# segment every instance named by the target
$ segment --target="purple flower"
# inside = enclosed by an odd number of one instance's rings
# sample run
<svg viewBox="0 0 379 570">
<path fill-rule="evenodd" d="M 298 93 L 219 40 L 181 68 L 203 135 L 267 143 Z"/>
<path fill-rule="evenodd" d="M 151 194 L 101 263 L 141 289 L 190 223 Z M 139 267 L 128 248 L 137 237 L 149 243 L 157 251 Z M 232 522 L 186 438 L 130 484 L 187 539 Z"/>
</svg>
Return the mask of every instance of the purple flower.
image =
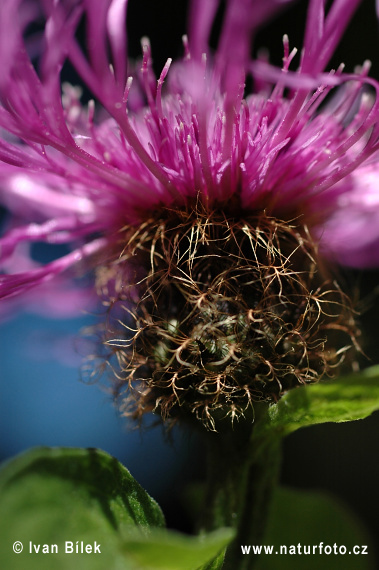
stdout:
<svg viewBox="0 0 379 570">
<path fill-rule="evenodd" d="M 126 0 L 44 0 L 39 3 L 5 0 L 0 5 L 0 129 L 0 200 L 10 213 L 1 246 L 0 298 L 10 298 L 38 286 L 44 291 L 56 286 L 62 291 L 65 279 L 99 265 L 97 287 L 111 302 L 124 297 L 125 283 L 142 283 L 147 277 L 138 269 L 145 250 L 144 227 L 149 233 L 149 253 L 144 263 L 154 266 L 168 252 L 175 257 L 177 235 L 192 236 L 197 223 L 187 220 L 201 212 L 203 229 L 212 213 L 216 211 L 215 240 L 228 240 L 220 228 L 221 218 L 239 234 L 236 240 L 252 239 L 253 221 L 244 226 L 244 218 L 261 220 L 263 229 L 256 239 L 265 244 L 265 260 L 277 255 L 276 235 L 282 243 L 294 240 L 292 254 L 284 249 L 273 263 L 277 275 L 286 268 L 298 249 L 314 261 L 317 240 L 323 255 L 349 265 L 366 266 L 379 263 L 378 184 L 379 117 L 378 84 L 368 77 L 368 63 L 353 75 L 342 70 L 324 71 L 357 5 L 360 0 L 334 0 L 325 16 L 323 0 L 310 0 L 303 48 L 296 69 L 296 53 L 284 36 L 283 69 L 277 69 L 262 59 L 250 59 L 251 41 L 258 27 L 284 4 L 279 0 L 227 0 L 217 51 L 213 54 L 207 45 L 219 0 L 192 0 L 188 34 L 184 39 L 184 59 L 173 63 L 169 58 L 156 81 L 148 39 L 142 39 L 143 58 L 139 68 L 127 61 Z M 224 290 L 222 303 L 213 296 L 208 309 L 192 323 L 196 350 L 186 338 L 174 348 L 155 348 L 154 359 L 164 361 L 173 350 L 178 363 L 193 371 L 208 352 L 206 368 L 215 384 L 226 381 L 228 372 L 218 379 L 218 369 L 230 360 L 242 362 L 235 334 L 245 337 L 252 322 L 259 322 L 250 312 L 260 302 L 251 299 L 240 309 L 250 320 L 242 323 Z M 282 344 L 280 362 L 263 352 L 256 361 L 267 370 L 258 374 L 261 387 L 243 388 L 247 400 L 275 398 L 294 382 L 281 383 L 279 370 L 284 357 L 288 369 L 294 370 L 288 354 L 296 348 L 281 327 L 276 342 L 264 337 L 268 346 Z M 68 245 L 69 252 L 44 266 L 29 257 L 30 243 L 43 242 Z M 60 71 L 67 57 L 97 101 L 82 106 L 79 89 L 60 82 Z M 276 293 L 264 287 L 266 313 L 272 318 L 273 297 L 292 305 L 306 285 L 298 278 L 284 294 L 280 284 Z M 295 376 L 300 383 L 321 373 L 301 349 Z M 41 39 L 23 33 L 43 9 L 47 22 Z M 86 53 L 80 46 L 74 33 L 83 17 L 86 25 Z M 224 341 L 214 340 L 213 311 L 218 310 L 224 315 L 218 323 Z M 197 320 L 213 322 L 205 340 L 199 339 Z M 177 329 L 176 318 L 170 315 L 159 338 Z M 300 325 L 281 315 L 280 320 L 291 322 L 292 334 L 300 338 L 305 316 Z M 244 93 L 246 76 L 252 75 L 255 87 L 252 93 Z M 172 212 L 180 219 L 183 234 L 173 232 Z M 274 378 L 278 389 L 268 397 L 263 387 Z M 152 231 L 167 217 L 171 220 L 160 235 Z M 195 283 L 206 273 L 217 280 L 210 269 L 197 269 Z M 203 377 L 199 390 L 204 395 L 212 390 Z M 308 343 L 319 346 L 310 333 L 313 325 L 307 324 Z M 36 71 L 34 59 L 38 41 L 41 53 Z M 146 364 L 146 360 L 133 365 L 132 376 Z M 176 373 L 171 371 L 168 383 L 176 389 Z M 156 302 L 155 284 L 149 282 L 148 289 Z M 280 220 L 278 231 L 271 226 L 272 219 Z M 202 308 L 201 292 L 193 303 Z M 288 229 L 294 219 L 301 230 Z M 234 247 L 225 246 L 229 256 L 235 255 Z M 164 299 L 167 306 L 173 303 L 171 293 Z M 188 249 L 180 253 L 193 261 Z M 229 274 L 231 281 L 246 278 Z M 270 281 L 270 272 L 258 279 Z M 311 294 L 304 295 L 308 308 Z M 132 256 L 137 255 L 138 263 L 133 265 Z"/>
<path fill-rule="evenodd" d="M 366 77 L 366 66 L 359 75 L 344 75 L 340 70 L 327 74 L 323 72 L 358 2 L 354 0 L 335 0 L 326 17 L 322 1 L 311 0 L 301 61 L 298 71 L 289 71 L 293 54 L 285 37 L 283 71 L 276 70 L 263 61 L 250 59 L 250 40 L 257 27 L 280 6 L 279 0 L 253 2 L 249 0 L 229 0 L 216 54 L 209 53 L 208 40 L 218 1 L 192 2 L 188 41 L 184 39 L 185 57 L 176 64 L 168 60 L 156 83 L 152 68 L 149 42 L 143 39 L 143 63 L 135 74 L 127 60 L 125 22 L 126 0 L 41 2 L 47 15 L 38 74 L 31 63 L 33 44 L 22 39 L 23 32 L 39 8 L 34 3 L 4 0 L 0 9 L 0 58 L 3 66 L 0 81 L 0 125 L 3 130 L 0 145 L 0 201 L 14 214 L 0 243 L 3 272 L 0 283 L 0 295 L 4 298 L 21 293 L 83 263 L 87 266 L 107 255 L 119 229 L 128 224 L 137 225 L 159 207 L 183 208 L 194 198 L 209 208 L 237 201 L 243 213 L 263 209 L 273 215 L 289 218 L 301 215 L 321 238 L 324 254 L 334 254 L 347 264 L 368 265 L 378 262 L 377 184 L 378 104 L 374 93 L 363 91 L 364 84 L 377 89 L 377 84 Z M 25 245 L 37 241 L 70 245 L 73 251 L 43 267 L 28 259 Z M 60 71 L 67 56 L 106 112 L 91 102 L 84 107 L 80 102 L 80 90 L 60 83 Z M 82 15 L 86 14 L 88 60 L 75 39 L 75 30 Z M 246 74 L 251 73 L 261 91 L 243 96 Z"/>
</svg>

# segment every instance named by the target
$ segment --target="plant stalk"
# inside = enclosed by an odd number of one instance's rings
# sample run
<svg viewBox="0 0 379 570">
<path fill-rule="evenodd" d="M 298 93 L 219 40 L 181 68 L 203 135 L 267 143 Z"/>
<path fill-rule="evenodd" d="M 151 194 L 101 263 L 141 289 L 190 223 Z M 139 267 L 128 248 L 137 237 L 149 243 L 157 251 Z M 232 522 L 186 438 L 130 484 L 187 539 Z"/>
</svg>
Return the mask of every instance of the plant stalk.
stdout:
<svg viewBox="0 0 379 570">
<path fill-rule="evenodd" d="M 243 424 L 222 432 L 208 434 L 208 472 L 203 517 L 201 527 L 205 532 L 222 527 L 232 527 L 236 529 L 236 537 L 227 550 L 223 570 L 252 570 L 256 564 L 257 556 L 252 554 L 246 555 L 242 554 L 241 545 L 262 545 L 272 493 L 277 483 L 280 464 L 280 437 L 255 435 L 254 424 Z"/>
</svg>

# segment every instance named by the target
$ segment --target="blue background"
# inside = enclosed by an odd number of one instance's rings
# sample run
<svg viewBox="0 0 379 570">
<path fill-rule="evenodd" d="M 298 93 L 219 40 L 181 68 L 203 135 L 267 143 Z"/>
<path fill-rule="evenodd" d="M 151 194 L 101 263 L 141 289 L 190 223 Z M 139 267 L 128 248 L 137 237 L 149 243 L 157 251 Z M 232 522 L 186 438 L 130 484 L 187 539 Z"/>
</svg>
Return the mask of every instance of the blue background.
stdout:
<svg viewBox="0 0 379 570">
<path fill-rule="evenodd" d="M 175 429 L 168 435 L 160 425 L 139 430 L 125 418 L 121 417 L 110 395 L 98 384 L 89 384 L 83 381 L 80 371 L 86 346 L 80 330 L 94 322 L 90 316 L 67 320 L 49 319 L 33 314 L 21 313 L 0 325 L 0 460 L 5 460 L 24 450 L 34 446 L 72 446 L 101 448 L 119 459 L 155 499 L 164 504 L 169 525 L 172 511 L 175 526 L 186 527 L 185 515 L 181 511 L 179 495 L 188 480 L 197 475 L 197 452 L 201 443 L 194 437 Z"/>
</svg>

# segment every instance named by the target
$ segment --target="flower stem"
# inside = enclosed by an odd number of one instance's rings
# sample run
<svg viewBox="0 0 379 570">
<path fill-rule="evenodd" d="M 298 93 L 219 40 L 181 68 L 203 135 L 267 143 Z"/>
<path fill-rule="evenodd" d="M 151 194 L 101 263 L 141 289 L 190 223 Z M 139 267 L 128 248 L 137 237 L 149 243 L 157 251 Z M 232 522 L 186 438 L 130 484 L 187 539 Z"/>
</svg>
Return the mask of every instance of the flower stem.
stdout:
<svg viewBox="0 0 379 570">
<path fill-rule="evenodd" d="M 280 438 L 255 436 L 253 426 L 244 422 L 234 429 L 230 429 L 221 433 L 210 433 L 208 437 L 208 473 L 202 527 L 206 531 L 228 526 L 236 529 L 236 537 L 227 550 L 223 570 L 248 570 L 253 569 L 257 559 L 256 555 L 242 555 L 241 545 L 262 545 L 272 492 L 277 482 L 280 462 Z"/>
</svg>

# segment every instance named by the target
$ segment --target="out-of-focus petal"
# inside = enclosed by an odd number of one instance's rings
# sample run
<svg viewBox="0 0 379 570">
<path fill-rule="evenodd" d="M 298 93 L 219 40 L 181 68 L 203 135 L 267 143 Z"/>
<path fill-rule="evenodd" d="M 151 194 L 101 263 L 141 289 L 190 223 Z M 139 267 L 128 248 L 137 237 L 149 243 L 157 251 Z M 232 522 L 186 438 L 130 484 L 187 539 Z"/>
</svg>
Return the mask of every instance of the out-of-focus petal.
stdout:
<svg viewBox="0 0 379 570">
<path fill-rule="evenodd" d="M 11 275 L 0 275 L 0 299 L 4 299 L 11 298 L 21 293 L 24 293 L 36 286 L 41 285 L 70 268 L 81 263 L 91 256 L 98 254 L 108 243 L 105 239 L 99 238 L 50 263 L 42 267 L 38 267 L 22 273 L 15 273 Z"/>
<path fill-rule="evenodd" d="M 333 211 L 325 224 L 319 228 L 322 252 L 332 257 L 344 265 L 361 268 L 378 266 L 379 262 L 379 161 L 357 169 L 344 183 L 344 187 L 333 204 Z"/>
</svg>

